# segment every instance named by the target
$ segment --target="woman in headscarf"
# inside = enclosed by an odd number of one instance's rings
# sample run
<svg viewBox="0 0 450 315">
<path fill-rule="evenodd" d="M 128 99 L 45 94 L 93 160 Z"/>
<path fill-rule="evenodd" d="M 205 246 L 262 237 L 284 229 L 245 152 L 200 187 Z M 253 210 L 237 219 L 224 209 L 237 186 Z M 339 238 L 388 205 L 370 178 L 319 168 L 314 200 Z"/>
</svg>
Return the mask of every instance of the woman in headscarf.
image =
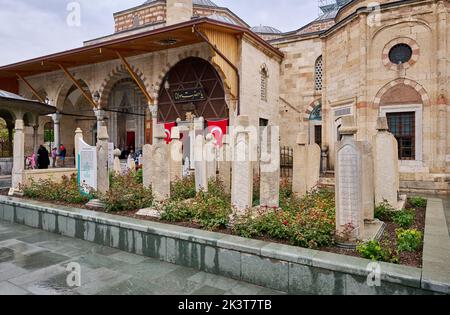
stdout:
<svg viewBox="0 0 450 315">
<path fill-rule="evenodd" d="M 48 150 L 42 145 L 41 145 L 38 151 L 38 168 L 41 169 L 48 169 L 50 163 L 49 154 Z"/>
</svg>

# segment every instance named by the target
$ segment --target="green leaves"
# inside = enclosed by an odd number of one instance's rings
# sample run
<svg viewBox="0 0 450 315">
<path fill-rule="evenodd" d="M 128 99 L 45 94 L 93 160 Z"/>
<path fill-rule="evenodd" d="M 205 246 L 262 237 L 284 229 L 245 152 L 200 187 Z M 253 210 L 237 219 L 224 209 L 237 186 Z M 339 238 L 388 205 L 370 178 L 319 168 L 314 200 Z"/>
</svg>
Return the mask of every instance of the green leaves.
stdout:
<svg viewBox="0 0 450 315">
<path fill-rule="evenodd" d="M 419 250 L 422 245 L 423 234 L 415 229 L 411 230 L 398 229 L 397 231 L 396 229 L 397 241 L 397 247 L 399 252 L 414 252 L 418 250 Z"/>
<path fill-rule="evenodd" d="M 427 199 L 420 197 L 412 197 L 408 199 L 409 203 L 414 207 L 419 208 L 426 208 L 427 204 Z"/>
<path fill-rule="evenodd" d="M 391 247 L 388 242 L 382 243 L 376 240 L 372 240 L 361 244 L 357 246 L 357 252 L 364 258 L 369 259 L 374 261 L 378 261 L 394 263 L 398 263 L 399 259 L 398 258 L 390 247 Z"/>
<path fill-rule="evenodd" d="M 60 183 L 58 183 L 49 179 L 36 181 L 32 181 L 30 185 L 24 187 L 24 194 L 26 197 L 36 199 L 48 201 L 54 201 L 65 202 L 71 204 L 82 204 L 88 202 L 90 197 L 85 195 L 81 194 L 78 186 L 76 176 L 74 175 L 70 178 L 63 176 Z"/>
<path fill-rule="evenodd" d="M 392 217 L 394 222 L 395 223 L 402 228 L 407 228 L 411 227 L 415 220 L 415 214 L 414 210 L 402 210 L 404 211 L 400 211 L 393 213 Z"/>
<path fill-rule="evenodd" d="M 135 172 L 131 172 L 124 175 L 112 175 L 110 185 L 110 190 L 104 195 L 100 196 L 101 201 L 104 203 L 106 212 L 112 212 L 136 210 L 152 207 L 153 203 L 153 196 L 150 188 L 144 188 L 140 177 Z"/>
</svg>

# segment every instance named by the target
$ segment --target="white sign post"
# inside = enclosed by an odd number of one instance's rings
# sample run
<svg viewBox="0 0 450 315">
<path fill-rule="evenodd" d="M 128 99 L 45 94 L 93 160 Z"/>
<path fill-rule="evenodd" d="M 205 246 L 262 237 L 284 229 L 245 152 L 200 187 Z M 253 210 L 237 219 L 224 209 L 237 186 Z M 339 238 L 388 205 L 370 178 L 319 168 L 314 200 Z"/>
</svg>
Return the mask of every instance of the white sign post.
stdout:
<svg viewBox="0 0 450 315">
<path fill-rule="evenodd" d="M 78 163 L 77 167 L 78 173 L 78 184 L 82 192 L 88 194 L 92 190 L 97 190 L 97 151 L 95 146 L 91 146 L 87 144 L 83 139 L 79 139 L 78 147 L 79 151 L 78 156 Z"/>
</svg>

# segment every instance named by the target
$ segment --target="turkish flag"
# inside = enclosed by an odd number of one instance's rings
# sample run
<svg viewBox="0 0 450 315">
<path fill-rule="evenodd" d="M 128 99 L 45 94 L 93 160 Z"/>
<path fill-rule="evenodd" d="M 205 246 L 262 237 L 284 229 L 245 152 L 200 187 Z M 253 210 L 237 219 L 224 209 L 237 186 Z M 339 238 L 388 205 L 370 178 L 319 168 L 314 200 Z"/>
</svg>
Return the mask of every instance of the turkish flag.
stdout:
<svg viewBox="0 0 450 315">
<path fill-rule="evenodd" d="M 226 119 L 225 120 L 215 121 L 207 121 L 208 126 L 208 130 L 214 137 L 217 143 L 217 146 L 220 147 L 223 145 L 223 136 L 227 134 L 227 130 L 229 122 L 229 121 L 230 120 Z"/>
<path fill-rule="evenodd" d="M 172 122 L 170 123 L 165 123 L 164 125 L 166 136 L 165 140 L 167 144 L 170 144 L 172 142 L 172 138 L 171 134 L 172 128 L 176 127 L 176 122 Z"/>
</svg>

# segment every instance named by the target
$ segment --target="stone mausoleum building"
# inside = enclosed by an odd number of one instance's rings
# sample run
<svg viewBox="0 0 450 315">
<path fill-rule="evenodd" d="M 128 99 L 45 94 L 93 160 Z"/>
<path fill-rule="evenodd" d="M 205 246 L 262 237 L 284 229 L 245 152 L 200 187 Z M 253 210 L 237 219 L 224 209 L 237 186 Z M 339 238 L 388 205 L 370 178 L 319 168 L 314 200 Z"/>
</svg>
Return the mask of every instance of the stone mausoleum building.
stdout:
<svg viewBox="0 0 450 315">
<path fill-rule="evenodd" d="M 43 143 L 46 134 L 53 133 L 55 144 L 63 143 L 71 156 L 74 150 L 74 133 L 77 127 L 83 130 L 85 140 L 92 145 L 96 142 L 98 122 L 106 122 L 110 139 L 117 148 L 133 147 L 139 150 L 147 143 L 152 143 L 154 124 L 181 124 L 203 116 L 206 124 L 227 120 L 230 126 L 235 125 L 237 115 L 248 115 L 252 125 L 278 125 L 281 129 L 281 145 L 293 147 L 299 131 L 308 131 L 309 143 L 317 143 L 321 146 L 327 171 L 331 174 L 334 168 L 334 149 L 341 136 L 339 132 L 343 116 L 353 116 L 358 126 L 357 140 L 371 140 L 376 132 L 376 123 L 379 116 L 387 116 L 390 130 L 398 140 L 401 180 L 404 189 L 448 192 L 450 177 L 450 54 L 450 0 L 379 0 L 377 4 L 370 0 L 322 0 L 320 17 L 296 30 L 284 33 L 271 26 L 250 26 L 235 13 L 208 0 L 149 0 L 141 5 L 114 14 L 115 32 L 108 36 L 87 41 L 80 48 L 0 67 L 0 89 L 52 105 L 58 112 L 50 116 L 42 116 L 35 122 L 25 121 L 25 152 L 29 156 L 37 143 Z M 8 127 L 13 125 L 4 109 L 0 112 Z"/>
</svg>

